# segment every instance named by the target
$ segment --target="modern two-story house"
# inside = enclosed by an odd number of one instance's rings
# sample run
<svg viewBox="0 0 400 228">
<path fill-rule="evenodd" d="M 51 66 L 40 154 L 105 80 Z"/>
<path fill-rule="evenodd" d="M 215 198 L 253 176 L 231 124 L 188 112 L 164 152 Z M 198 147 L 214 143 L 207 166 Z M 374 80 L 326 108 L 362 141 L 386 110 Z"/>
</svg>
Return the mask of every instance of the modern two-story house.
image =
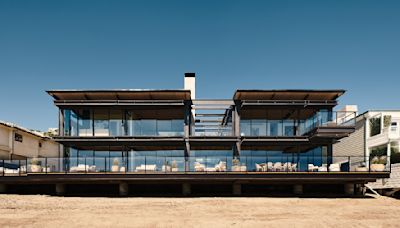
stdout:
<svg viewBox="0 0 400 228">
<path fill-rule="evenodd" d="M 59 109 L 59 136 L 53 138 L 61 144 L 58 158 L 49 158 L 40 161 L 40 165 L 45 167 L 46 173 L 53 173 L 53 177 L 59 176 L 58 180 L 50 179 L 42 180 L 56 184 L 56 191 L 62 195 L 66 190 L 65 185 L 80 183 L 84 184 L 97 183 L 118 185 L 121 195 L 132 194 L 141 189 L 148 191 L 167 189 L 172 186 L 181 188 L 183 194 L 200 193 L 205 190 L 214 192 L 227 190 L 236 195 L 249 193 L 255 190 L 264 191 L 274 190 L 281 191 L 290 190 L 297 194 L 323 186 L 341 186 L 341 190 L 348 194 L 361 191 L 363 184 L 389 174 L 386 170 L 372 173 L 369 169 L 357 172 L 356 168 L 365 157 L 357 158 L 348 155 L 336 156 L 333 151 L 333 144 L 355 131 L 355 112 L 337 112 L 333 109 L 338 103 L 338 98 L 344 94 L 345 90 L 237 90 L 231 99 L 207 100 L 195 98 L 195 73 L 186 73 L 185 78 L 185 89 L 173 90 L 55 90 L 47 91 L 54 99 L 54 103 Z M 37 173 L 28 167 L 33 162 L 27 159 L 29 177 Z M 37 168 L 38 162 L 34 159 L 34 168 L 39 173 L 44 171 Z"/>
</svg>

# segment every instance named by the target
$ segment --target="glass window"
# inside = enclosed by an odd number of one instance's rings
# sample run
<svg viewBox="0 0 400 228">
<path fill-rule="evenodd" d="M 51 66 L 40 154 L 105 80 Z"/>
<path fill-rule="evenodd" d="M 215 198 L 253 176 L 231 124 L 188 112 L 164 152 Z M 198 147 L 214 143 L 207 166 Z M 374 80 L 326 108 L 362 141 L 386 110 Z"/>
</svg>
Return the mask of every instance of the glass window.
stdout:
<svg viewBox="0 0 400 228">
<path fill-rule="evenodd" d="M 233 151 L 231 150 L 191 150 L 190 155 L 193 157 L 213 156 L 223 156 L 232 157 L 233 155 Z"/>
<path fill-rule="evenodd" d="M 127 129 L 126 130 L 127 132 L 125 133 L 129 136 L 133 136 L 134 134 L 134 127 L 133 112 L 131 111 L 127 111 L 125 112 Z"/>
<path fill-rule="evenodd" d="M 145 119 L 147 120 L 141 120 L 141 135 L 146 136 L 153 136 L 157 135 L 156 126 L 156 120 L 149 120 Z"/>
<path fill-rule="evenodd" d="M 94 156 L 93 151 L 94 150 L 79 150 L 79 155 L 77 156 L 82 157 L 92 157 Z"/>
<path fill-rule="evenodd" d="M 142 124 L 141 120 L 132 120 L 133 124 L 132 123 L 133 129 L 133 136 L 138 136 L 142 135 L 142 133 L 141 128 Z"/>
<path fill-rule="evenodd" d="M 369 120 L 370 126 L 370 136 L 374 136 L 380 134 L 381 128 L 381 117 L 375 117 L 377 118 L 372 118 Z"/>
<path fill-rule="evenodd" d="M 163 136 L 172 136 L 175 134 L 172 131 L 172 121 L 170 120 L 157 120 L 157 125 L 158 135 Z"/>
<path fill-rule="evenodd" d="M 268 121 L 269 129 L 269 134 L 267 135 L 272 136 L 278 136 L 282 135 L 282 128 L 281 121 L 275 120 L 270 120 Z"/>
<path fill-rule="evenodd" d="M 75 159 L 78 155 L 78 150 L 72 147 L 64 147 L 64 157 L 71 157 L 69 158 L 75 157 Z"/>
<path fill-rule="evenodd" d="M 184 125 L 184 120 L 182 119 L 176 119 L 172 120 L 171 124 L 171 128 L 172 132 L 176 133 L 175 134 L 175 136 L 183 136 L 184 132 L 183 133 Z"/>
<path fill-rule="evenodd" d="M 71 136 L 71 110 L 63 110 L 64 122 L 64 136 Z"/>
<path fill-rule="evenodd" d="M 94 130 L 95 136 L 109 136 L 109 115 L 108 110 L 95 110 L 94 113 Z"/>
<path fill-rule="evenodd" d="M 91 111 L 89 110 L 80 110 L 79 113 L 78 128 L 79 136 L 93 136 L 93 130 L 91 118 Z"/>
<path fill-rule="evenodd" d="M 72 110 L 70 113 L 70 135 L 73 136 L 78 136 L 78 116 L 76 112 Z"/>
<path fill-rule="evenodd" d="M 95 157 L 109 157 L 109 151 L 95 151 L 94 153 Z"/>
<path fill-rule="evenodd" d="M 283 123 L 283 135 L 286 136 L 293 136 L 294 134 L 294 124 L 293 120 L 284 120 Z"/>
<path fill-rule="evenodd" d="M 248 120 L 244 119 L 240 121 L 240 126 L 241 136 L 250 136 L 251 134 L 251 120 Z"/>
<path fill-rule="evenodd" d="M 255 119 L 251 121 L 251 136 L 266 136 L 266 120 L 261 120 Z"/>
<path fill-rule="evenodd" d="M 123 115 L 123 111 L 121 110 L 110 110 L 110 119 L 109 123 L 110 135 L 113 136 L 121 136 L 125 135 L 124 132 Z"/>
</svg>

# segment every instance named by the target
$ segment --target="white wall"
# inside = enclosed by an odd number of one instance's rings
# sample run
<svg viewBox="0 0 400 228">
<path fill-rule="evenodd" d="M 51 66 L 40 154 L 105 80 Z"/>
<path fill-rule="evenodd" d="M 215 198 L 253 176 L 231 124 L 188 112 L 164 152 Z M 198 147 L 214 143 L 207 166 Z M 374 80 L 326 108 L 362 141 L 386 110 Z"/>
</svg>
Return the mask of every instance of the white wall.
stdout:
<svg viewBox="0 0 400 228">
<path fill-rule="evenodd" d="M 10 159 L 10 155 L 12 154 L 17 157 L 58 157 L 59 153 L 59 144 L 50 139 L 40 137 L 26 132 L 21 130 L 6 126 L 0 124 L 0 159 Z M 15 141 L 13 135 L 14 132 L 22 135 L 22 142 Z M 41 144 L 41 147 L 38 146 Z"/>
</svg>

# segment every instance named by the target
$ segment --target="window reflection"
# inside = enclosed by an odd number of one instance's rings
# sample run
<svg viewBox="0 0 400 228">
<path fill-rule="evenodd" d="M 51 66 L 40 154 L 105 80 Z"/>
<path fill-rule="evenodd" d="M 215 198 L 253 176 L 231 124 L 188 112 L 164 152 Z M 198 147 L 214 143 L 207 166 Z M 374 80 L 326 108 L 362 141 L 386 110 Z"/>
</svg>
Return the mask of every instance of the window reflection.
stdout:
<svg viewBox="0 0 400 228">
<path fill-rule="evenodd" d="M 184 119 L 139 119 L 135 116 L 133 111 L 117 110 L 106 110 L 96 109 L 94 110 L 63 110 L 64 116 L 64 130 L 63 134 L 66 136 L 143 136 L 183 136 L 184 123 Z"/>
</svg>

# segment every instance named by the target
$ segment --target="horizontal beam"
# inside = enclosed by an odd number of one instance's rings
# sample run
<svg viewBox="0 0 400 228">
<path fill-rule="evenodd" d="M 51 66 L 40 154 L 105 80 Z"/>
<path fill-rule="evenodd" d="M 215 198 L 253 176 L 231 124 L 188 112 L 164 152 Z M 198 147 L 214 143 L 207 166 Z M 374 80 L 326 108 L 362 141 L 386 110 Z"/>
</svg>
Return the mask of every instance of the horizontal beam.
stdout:
<svg viewBox="0 0 400 228">
<path fill-rule="evenodd" d="M 241 106 L 304 106 L 302 107 L 309 106 L 335 106 L 337 105 L 337 101 L 304 101 L 284 100 L 260 100 L 256 101 L 250 100 L 252 101 L 245 101 L 247 100 L 243 101 L 242 102 Z"/>
<path fill-rule="evenodd" d="M 138 105 L 142 106 L 153 105 L 165 105 L 178 106 L 182 106 L 185 104 L 183 100 L 94 100 L 57 100 L 53 102 L 57 106 L 81 106 L 79 105 L 86 106 L 120 106 L 118 105 L 125 106 L 134 106 Z"/>
<path fill-rule="evenodd" d="M 234 105 L 234 101 L 232 100 L 192 100 L 192 103 L 195 105 L 228 105 L 226 106 Z"/>
</svg>

